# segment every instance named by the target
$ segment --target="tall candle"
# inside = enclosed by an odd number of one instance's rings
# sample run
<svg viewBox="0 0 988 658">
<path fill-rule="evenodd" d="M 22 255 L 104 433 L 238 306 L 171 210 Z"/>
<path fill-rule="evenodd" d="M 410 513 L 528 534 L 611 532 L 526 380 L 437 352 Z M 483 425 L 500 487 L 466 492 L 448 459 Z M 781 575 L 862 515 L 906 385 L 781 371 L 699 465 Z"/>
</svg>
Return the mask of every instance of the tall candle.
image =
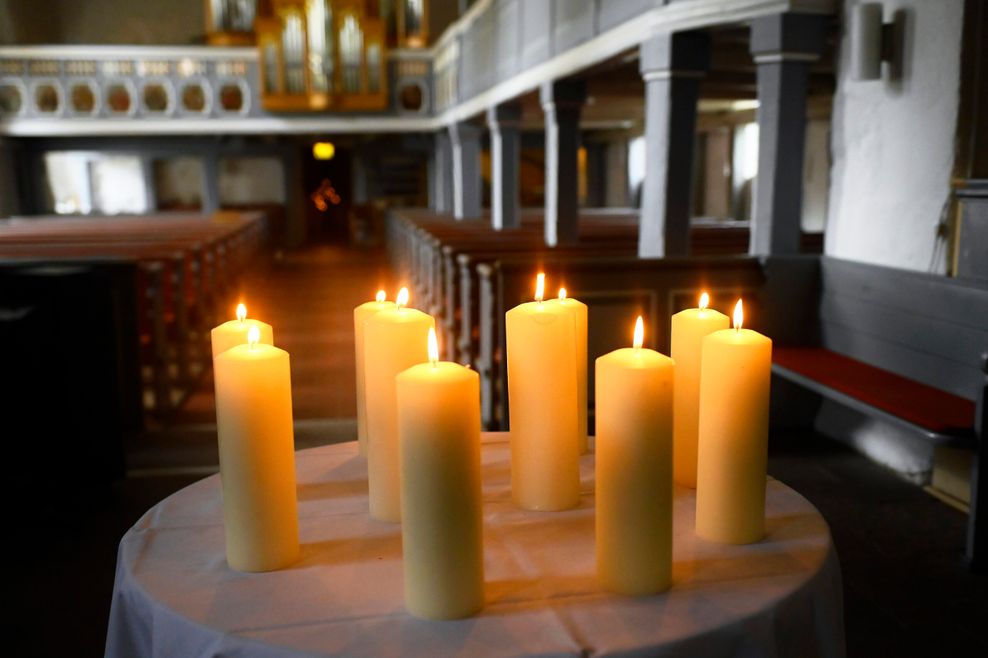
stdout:
<svg viewBox="0 0 988 658">
<path fill-rule="evenodd" d="M 596 359 L 596 441 L 595 445 L 596 493 L 596 560 L 598 580 L 602 588 L 624 594 L 639 595 L 660 592 L 670 587 L 672 568 L 672 428 L 674 361 L 655 351 L 643 348 L 643 324 L 640 316 L 635 327 L 633 348 L 622 348 Z"/>
<path fill-rule="evenodd" d="M 675 483 L 695 489 L 697 478 L 697 442 L 702 340 L 710 333 L 729 328 L 731 320 L 725 315 L 708 307 L 709 296 L 705 291 L 700 298 L 699 308 L 685 310 L 672 315 L 671 338 L 671 356 L 676 363 L 673 424 L 673 475 Z"/>
<path fill-rule="evenodd" d="M 519 305 L 506 313 L 506 337 L 510 418 L 511 482 L 513 500 L 520 508 L 545 511 L 567 509 L 578 505 L 580 480 L 577 408 L 578 390 L 573 363 L 576 340 L 575 324 L 571 313 L 557 305 L 543 303 L 544 275 L 538 274 L 535 301 Z"/>
<path fill-rule="evenodd" d="M 412 614 L 429 619 L 450 619 L 468 616 L 483 608 L 484 596 L 480 441 L 479 379 L 477 372 L 451 362 L 438 362 L 438 349 L 434 330 L 429 328 L 429 362 L 413 366 L 396 376 L 401 466 L 402 545 L 406 607 Z"/>
<path fill-rule="evenodd" d="M 236 310 L 236 320 L 227 321 L 211 330 L 211 341 L 212 355 L 214 359 L 219 354 L 235 346 L 246 344 L 249 330 L 253 327 L 257 327 L 259 334 L 258 342 L 262 344 L 273 345 L 273 331 L 272 326 L 258 320 L 247 318 L 247 310 L 245 304 L 239 303 Z"/>
<path fill-rule="evenodd" d="M 587 452 L 588 447 L 587 418 L 588 414 L 587 401 L 587 360 L 588 356 L 587 337 L 587 305 L 576 299 L 568 296 L 566 288 L 560 288 L 558 298 L 546 302 L 560 305 L 564 309 L 570 312 L 573 318 L 576 334 L 576 351 L 574 365 L 576 369 L 577 390 L 578 440 L 581 454 Z"/>
<path fill-rule="evenodd" d="M 358 442 L 360 454 L 367 455 L 366 404 L 365 375 L 365 363 L 363 347 L 364 335 L 364 324 L 369 317 L 383 310 L 394 308 L 396 304 L 386 300 L 385 291 L 379 290 L 374 301 L 363 303 L 353 309 L 354 331 L 357 416 Z"/>
<path fill-rule="evenodd" d="M 249 343 L 232 347 L 214 359 L 217 423 L 227 560 L 232 569 L 251 572 L 270 571 L 285 567 L 297 559 L 299 550 L 289 354 L 273 346 L 259 343 L 260 330 L 253 326 L 249 331 Z"/>
<path fill-rule="evenodd" d="M 735 309 L 734 328 L 715 332 L 704 338 L 701 370 L 698 469 L 696 501 L 696 533 L 702 538 L 723 543 L 740 544 L 756 542 L 764 536 L 764 518 L 772 341 L 761 334 L 742 328 L 742 306 L 740 300 Z"/>
<path fill-rule="evenodd" d="M 415 309 L 407 308 L 408 291 L 403 287 L 398 296 L 395 308 L 383 310 L 369 317 L 364 326 L 364 347 L 367 424 L 367 448 L 370 513 L 373 518 L 383 521 L 398 522 L 401 518 L 400 493 L 400 471 L 396 387 L 396 375 L 411 366 L 428 361 L 427 344 L 428 329 L 435 327 L 433 317 Z"/>
</svg>

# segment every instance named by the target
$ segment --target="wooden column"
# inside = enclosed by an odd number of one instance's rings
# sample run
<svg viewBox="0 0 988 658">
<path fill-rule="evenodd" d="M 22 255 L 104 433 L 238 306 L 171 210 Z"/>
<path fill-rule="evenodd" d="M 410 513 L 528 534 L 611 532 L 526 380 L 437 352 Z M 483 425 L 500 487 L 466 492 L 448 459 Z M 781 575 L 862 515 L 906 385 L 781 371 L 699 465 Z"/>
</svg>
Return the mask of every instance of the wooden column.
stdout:
<svg viewBox="0 0 988 658">
<path fill-rule="evenodd" d="M 640 49 L 640 70 L 645 82 L 645 133 L 646 169 L 643 187 L 639 236 L 639 257 L 687 256 L 690 248 L 691 192 L 697 104 L 700 84 L 709 63 L 709 36 L 698 31 L 658 35 L 643 43 Z"/>
<path fill-rule="evenodd" d="M 520 131 L 521 107 L 519 103 L 513 102 L 489 108 L 487 114 L 491 145 L 491 223 L 495 230 L 517 227 L 520 223 L 519 180 L 520 156 Z"/>
<path fill-rule="evenodd" d="M 452 209 L 452 150 L 450 138 L 448 132 L 444 130 L 436 133 L 434 137 L 433 153 L 429 163 L 429 208 L 439 214 L 450 214 Z"/>
<path fill-rule="evenodd" d="M 21 212 L 18 189 L 18 155 L 12 142 L 5 138 L 0 138 L 0 218 L 16 215 Z"/>
<path fill-rule="evenodd" d="M 752 23 L 750 49 L 757 66 L 759 144 L 758 169 L 755 185 L 749 252 L 754 255 L 779 255 L 799 253 L 800 249 L 807 83 L 810 63 L 818 58 L 823 45 L 827 16 L 783 13 L 757 19 Z"/>
<path fill-rule="evenodd" d="M 581 109 L 586 97 L 585 84 L 581 81 L 558 81 L 544 84 L 540 89 L 540 99 L 545 117 L 545 241 L 548 246 L 577 242 L 578 237 L 578 190 L 576 182 L 578 176 L 579 124 Z"/>
<path fill-rule="evenodd" d="M 468 122 L 460 122 L 449 126 L 449 133 L 452 146 L 452 167 L 453 215 L 458 220 L 476 218 L 480 216 L 481 202 L 480 141 L 480 128 Z"/>
<path fill-rule="evenodd" d="M 628 174 L 628 153 L 629 143 L 625 138 L 607 142 L 605 160 L 606 169 L 605 174 L 606 179 L 605 190 L 605 206 L 626 208 L 631 206 L 630 189 Z"/>
<path fill-rule="evenodd" d="M 984 378 L 977 401 L 975 425 L 975 433 L 978 442 L 971 472 L 971 495 L 968 524 L 967 553 L 972 571 L 978 572 L 988 572 L 988 352 L 981 354 L 981 365 Z"/>
<path fill-rule="evenodd" d="M 584 206 L 590 208 L 597 208 L 606 206 L 607 172 L 607 146 L 605 142 L 596 141 L 584 144 L 586 155 L 586 195 Z"/>
<path fill-rule="evenodd" d="M 352 199 L 355 204 L 363 204 L 367 203 L 370 197 L 368 189 L 368 181 L 366 164 L 364 158 L 356 153 L 351 160 L 352 195 Z"/>
</svg>

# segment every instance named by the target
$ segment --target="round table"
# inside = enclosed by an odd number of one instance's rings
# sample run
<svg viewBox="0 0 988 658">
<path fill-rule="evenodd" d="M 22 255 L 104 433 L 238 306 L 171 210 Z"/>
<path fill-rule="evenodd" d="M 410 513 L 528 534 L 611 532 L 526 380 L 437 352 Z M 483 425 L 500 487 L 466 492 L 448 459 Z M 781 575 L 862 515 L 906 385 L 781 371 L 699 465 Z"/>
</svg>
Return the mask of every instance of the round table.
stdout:
<svg viewBox="0 0 988 658">
<path fill-rule="evenodd" d="M 600 592 L 594 577 L 592 453 L 582 457 L 582 500 L 577 510 L 543 513 L 518 510 L 511 503 L 509 481 L 510 456 L 506 433 L 483 435 L 486 608 L 476 617 L 454 621 L 426 621 L 411 616 L 403 608 L 400 526 L 369 519 L 365 462 L 354 441 L 297 452 L 301 560 L 288 570 L 258 574 L 237 573 L 226 565 L 219 477 L 214 475 L 183 489 L 150 509 L 120 542 L 106 653 L 110 657 L 277 656 L 693 656 L 810 656 L 841 657 L 844 653 L 840 572 L 827 525 L 815 508 L 796 492 L 772 478 L 767 483 L 767 537 L 760 543 L 743 546 L 717 545 L 694 536 L 694 491 L 676 487 L 674 507 L 674 585 L 662 595 L 633 598 Z"/>
</svg>

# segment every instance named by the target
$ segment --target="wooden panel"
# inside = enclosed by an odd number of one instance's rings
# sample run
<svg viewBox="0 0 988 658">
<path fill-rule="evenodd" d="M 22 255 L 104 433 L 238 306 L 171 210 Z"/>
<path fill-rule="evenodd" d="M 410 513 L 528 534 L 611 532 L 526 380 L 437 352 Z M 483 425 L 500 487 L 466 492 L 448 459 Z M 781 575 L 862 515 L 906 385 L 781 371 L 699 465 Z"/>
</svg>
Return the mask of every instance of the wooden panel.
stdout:
<svg viewBox="0 0 988 658">
<path fill-rule="evenodd" d="M 547 60 L 551 52 L 552 24 L 552 3 L 545 1 L 533 2 L 529 1 L 519 4 L 522 10 L 521 25 L 522 44 L 521 59 L 521 66 L 526 69 Z"/>
<path fill-rule="evenodd" d="M 867 302 L 899 308 L 908 308 L 918 315 L 934 319 L 950 318 L 956 323 L 975 328 L 984 328 L 988 323 L 988 316 L 984 306 L 988 291 L 976 285 L 942 276 L 876 266 L 828 257 L 821 258 L 821 273 L 824 290 L 833 290 Z"/>
<path fill-rule="evenodd" d="M 654 0 L 600 0 L 598 11 L 598 31 L 602 32 L 621 24 L 655 6 Z"/>
<path fill-rule="evenodd" d="M 965 190 L 958 193 L 961 204 L 961 222 L 958 249 L 957 274 L 960 277 L 988 282 L 988 183 L 976 189 Z"/>
<path fill-rule="evenodd" d="M 589 39 L 594 34 L 594 0 L 554 0 L 554 36 L 553 53 L 558 54 Z"/>
<path fill-rule="evenodd" d="M 829 258 L 822 258 L 821 338 L 823 346 L 868 363 L 973 400 L 983 379 L 979 369 L 980 354 L 988 350 L 988 290 L 943 276 L 904 271 Z"/>
<path fill-rule="evenodd" d="M 821 299 L 820 313 L 826 325 L 836 325 L 852 331 L 963 365 L 969 365 L 975 363 L 979 355 L 988 348 L 988 331 L 975 329 L 954 323 L 947 318 L 941 320 L 933 319 L 916 314 L 913 310 L 869 303 L 826 289 Z"/>
<path fill-rule="evenodd" d="M 518 72 L 520 59 L 519 36 L 521 32 L 520 18 L 521 14 L 519 4 L 520 0 L 498 0 L 495 12 L 496 18 L 494 38 L 494 43 L 496 70 L 496 77 L 498 81 L 504 80 Z"/>
</svg>

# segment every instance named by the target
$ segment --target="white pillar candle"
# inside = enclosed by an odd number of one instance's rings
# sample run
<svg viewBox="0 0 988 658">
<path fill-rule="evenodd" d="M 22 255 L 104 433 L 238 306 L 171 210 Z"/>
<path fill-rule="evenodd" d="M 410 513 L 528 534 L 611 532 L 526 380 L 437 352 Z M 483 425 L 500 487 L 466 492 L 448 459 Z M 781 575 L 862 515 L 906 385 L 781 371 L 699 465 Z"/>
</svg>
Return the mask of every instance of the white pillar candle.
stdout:
<svg viewBox="0 0 988 658">
<path fill-rule="evenodd" d="M 549 511 L 567 509 L 578 505 L 580 492 L 578 426 L 577 413 L 578 390 L 573 363 L 576 339 L 575 324 L 571 313 L 557 305 L 543 303 L 544 275 L 539 273 L 536 289 L 536 301 L 519 305 L 506 313 L 506 332 L 510 425 L 512 497 L 516 505 L 524 509 Z"/>
<path fill-rule="evenodd" d="M 406 607 L 412 614 L 429 619 L 451 619 L 469 616 L 482 608 L 484 600 L 480 438 L 479 379 L 477 372 L 451 362 L 439 362 L 434 329 L 429 328 L 429 362 L 413 366 L 396 376 L 401 464 L 403 563 Z"/>
<path fill-rule="evenodd" d="M 411 366 L 428 361 L 427 344 L 428 330 L 435 327 L 433 317 L 415 309 L 407 308 L 408 290 L 402 287 L 395 308 L 383 310 L 369 317 L 364 326 L 364 348 L 367 421 L 367 448 L 370 515 L 379 521 L 399 522 L 401 518 L 400 493 L 400 468 L 397 415 L 396 375 Z"/>
<path fill-rule="evenodd" d="M 704 338 L 700 389 L 698 470 L 696 502 L 696 534 L 705 539 L 729 544 L 744 544 L 758 541 L 764 536 L 764 518 L 772 341 L 761 334 L 742 328 L 742 306 L 739 300 L 734 313 L 734 328 L 715 332 Z"/>
<path fill-rule="evenodd" d="M 247 318 L 247 310 L 244 304 L 240 303 L 237 307 L 236 312 L 237 319 L 225 322 L 211 330 L 211 341 L 212 355 L 214 359 L 219 354 L 235 346 L 246 344 L 248 333 L 251 327 L 257 327 L 259 334 L 258 343 L 262 344 L 273 345 L 273 331 L 272 326 L 258 320 Z"/>
<path fill-rule="evenodd" d="M 588 351 L 587 342 L 588 312 L 587 305 L 576 299 L 568 296 L 566 288 L 560 288 L 558 298 L 554 300 L 550 300 L 545 303 L 557 304 L 564 309 L 570 312 L 574 321 L 576 342 L 576 351 L 574 365 L 576 369 L 577 388 L 578 438 L 580 453 L 587 453 L 588 446 L 587 418 L 588 414 L 587 395 L 587 365 Z"/>
<path fill-rule="evenodd" d="M 395 303 L 386 300 L 386 292 L 379 290 L 374 301 L 363 303 L 353 309 L 355 353 L 356 391 L 357 413 L 358 444 L 360 454 L 366 455 L 367 450 L 366 411 L 365 368 L 363 347 L 364 335 L 364 324 L 368 318 L 383 310 L 395 308 Z"/>
<path fill-rule="evenodd" d="M 670 587 L 672 568 L 672 432 L 674 361 L 656 351 L 642 348 L 643 334 L 642 318 L 638 317 L 632 348 L 619 349 L 596 359 L 596 434 L 595 453 L 596 485 L 596 561 L 598 582 L 602 588 L 623 594 L 640 595 L 660 592 Z"/>
<path fill-rule="evenodd" d="M 705 336 L 713 332 L 729 328 L 731 320 L 725 315 L 708 307 L 709 297 L 705 291 L 700 298 L 699 308 L 685 310 L 672 315 L 671 332 L 671 356 L 676 364 L 675 374 L 673 428 L 673 477 L 675 483 L 692 488 L 696 488 L 697 458 L 697 440 L 702 340 Z"/>
<path fill-rule="evenodd" d="M 259 343 L 259 329 L 253 326 L 249 331 L 249 343 L 232 347 L 214 359 L 217 421 L 227 560 L 232 569 L 251 572 L 270 571 L 288 566 L 298 558 L 299 550 L 289 354 L 273 346 Z"/>
</svg>

